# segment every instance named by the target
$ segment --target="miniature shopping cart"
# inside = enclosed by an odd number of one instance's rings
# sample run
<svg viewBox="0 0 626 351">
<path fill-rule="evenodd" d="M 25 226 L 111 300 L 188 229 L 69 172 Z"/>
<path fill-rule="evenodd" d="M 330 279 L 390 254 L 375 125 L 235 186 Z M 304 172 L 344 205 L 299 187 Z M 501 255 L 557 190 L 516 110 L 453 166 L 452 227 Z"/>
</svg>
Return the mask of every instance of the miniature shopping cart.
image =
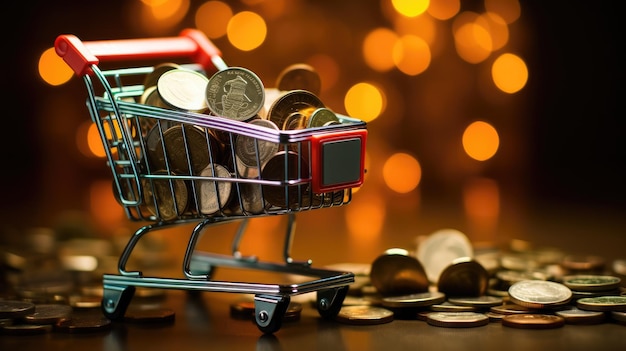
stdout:
<svg viewBox="0 0 626 351">
<path fill-rule="evenodd" d="M 197 29 L 185 29 L 176 37 L 95 41 L 84 42 L 73 35 L 59 35 L 55 42 L 56 53 L 83 79 L 87 89 L 87 108 L 99 132 L 113 179 L 113 192 L 130 220 L 151 222 L 135 231 L 122 252 L 118 265 L 119 274 L 104 274 L 102 308 L 106 317 L 115 320 L 123 318 L 137 287 L 254 294 L 255 322 L 263 333 L 273 333 L 280 329 L 283 317 L 293 295 L 315 292 L 318 313 L 325 318 L 336 317 L 354 277 L 354 273 L 314 268 L 311 260 L 296 261 L 289 256 L 295 225 L 295 215 L 299 212 L 348 204 L 352 198 L 351 189 L 361 185 L 364 177 L 364 157 L 367 132 L 365 122 L 337 114 L 339 123 L 291 130 L 272 129 L 225 117 L 145 104 L 140 101 L 146 90 L 145 79 L 156 68 L 154 62 L 175 62 L 183 67 L 208 75 L 228 68 L 221 57 L 221 52 Z M 138 271 L 126 271 L 126 265 L 135 246 L 142 237 L 152 231 L 195 222 L 183 260 L 184 278 L 149 277 Z M 254 256 L 244 256 L 239 251 L 239 245 L 249 219 L 257 216 L 288 215 L 283 254 L 284 262 L 263 262 Z M 213 280 L 212 273 L 219 266 L 293 274 L 305 277 L 302 282 L 275 284 Z M 231 221 L 240 221 L 232 245 L 232 256 L 196 250 L 197 241 L 206 229 Z M 241 137 L 250 138 L 253 157 L 260 161 L 262 143 L 278 144 L 276 173 L 270 178 L 260 162 L 243 173 L 237 160 L 236 140 Z M 174 151 L 165 143 L 169 131 L 176 128 L 183 146 Z M 209 161 L 202 173 L 194 169 L 195 155 L 205 155 Z M 138 65 L 104 69 L 104 64 L 126 64 L 131 61 Z M 163 163 L 156 169 L 150 155 L 156 152 Z M 228 164 L 229 172 L 219 172 L 219 164 Z M 203 204 L 208 202 L 218 205 L 209 212 Z M 196 144 L 186 143 L 194 137 Z"/>
</svg>

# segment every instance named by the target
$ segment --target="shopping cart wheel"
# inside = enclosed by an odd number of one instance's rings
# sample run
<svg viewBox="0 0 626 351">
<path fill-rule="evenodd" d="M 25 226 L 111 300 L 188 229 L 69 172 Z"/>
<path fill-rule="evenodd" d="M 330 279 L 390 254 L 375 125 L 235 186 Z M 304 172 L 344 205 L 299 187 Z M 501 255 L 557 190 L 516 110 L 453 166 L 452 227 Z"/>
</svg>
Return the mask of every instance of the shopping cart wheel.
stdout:
<svg viewBox="0 0 626 351">
<path fill-rule="evenodd" d="M 348 286 L 342 286 L 342 287 L 330 289 L 321 290 L 317 291 L 317 310 L 321 317 L 326 318 L 334 318 L 339 312 L 342 306 L 348 291 Z"/>
<path fill-rule="evenodd" d="M 103 292 L 103 297 L 101 303 L 101 305 L 104 316 L 111 320 L 119 320 L 123 318 L 135 292 L 135 286 L 123 286 L 107 285 L 105 284 Z"/>
<path fill-rule="evenodd" d="M 271 334 L 281 329 L 283 317 L 287 310 L 290 303 L 290 296 L 279 296 L 257 295 L 255 297 L 255 321 L 259 330 L 266 334 Z"/>
</svg>

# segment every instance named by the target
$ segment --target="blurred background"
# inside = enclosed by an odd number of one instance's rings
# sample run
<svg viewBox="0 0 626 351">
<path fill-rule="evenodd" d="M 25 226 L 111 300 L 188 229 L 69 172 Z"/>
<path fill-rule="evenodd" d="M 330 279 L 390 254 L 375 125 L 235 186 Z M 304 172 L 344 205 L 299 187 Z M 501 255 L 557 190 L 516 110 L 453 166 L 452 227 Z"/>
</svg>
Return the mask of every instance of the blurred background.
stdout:
<svg viewBox="0 0 626 351">
<path fill-rule="evenodd" d="M 6 127 L 1 149 L 4 155 L 0 243 L 5 246 L 20 245 L 25 234 L 35 228 L 51 228 L 61 235 L 85 235 L 104 238 L 126 238 L 145 223 L 130 223 L 112 195 L 109 166 L 88 147 L 89 118 L 83 80 L 67 74 L 67 67 L 58 66 L 50 51 L 58 34 L 74 34 L 84 41 L 175 36 L 184 28 L 199 28 L 221 49 L 225 63 L 254 70 L 268 88 L 274 87 L 279 73 L 291 64 L 306 63 L 316 68 L 322 80 L 321 100 L 333 110 L 368 122 L 367 173 L 363 186 L 355 191 L 351 205 L 299 214 L 293 255 L 324 264 L 343 261 L 370 262 L 388 247 L 401 247 L 414 251 L 417 239 L 443 227 L 462 230 L 477 247 L 507 247 L 515 240 L 542 247 L 559 247 L 567 252 L 598 255 L 610 259 L 623 258 L 626 245 L 626 170 L 626 143 L 619 86 L 624 80 L 624 42 L 618 11 L 614 2 L 486 0 L 353 0 L 331 1 L 293 0 L 241 0 L 219 1 L 181 0 L 117 0 L 103 2 L 71 1 L 23 1 L 14 4 L 18 9 L 5 13 L 3 62 L 6 69 L 3 90 Z M 254 218 L 242 248 L 268 258 L 280 257 L 282 247 L 281 218 Z M 155 236 L 182 257 L 189 231 L 187 227 Z M 227 247 L 231 236 L 211 233 L 213 248 Z"/>
</svg>

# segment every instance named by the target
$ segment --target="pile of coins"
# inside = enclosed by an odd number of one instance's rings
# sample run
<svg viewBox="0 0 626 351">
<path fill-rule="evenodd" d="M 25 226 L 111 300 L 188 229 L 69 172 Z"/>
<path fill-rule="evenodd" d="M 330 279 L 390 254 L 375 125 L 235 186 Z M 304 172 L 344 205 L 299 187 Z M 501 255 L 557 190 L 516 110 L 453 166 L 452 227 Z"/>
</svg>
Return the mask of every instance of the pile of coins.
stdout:
<svg viewBox="0 0 626 351">
<path fill-rule="evenodd" d="M 142 96 L 131 98 L 131 102 L 162 108 L 224 118 L 249 124 L 250 130 L 235 131 L 230 128 L 206 128 L 194 124 L 146 115 L 137 117 L 137 136 L 147 174 L 162 177 L 145 177 L 140 180 L 144 196 L 142 200 L 151 214 L 163 220 L 171 220 L 186 215 L 252 215 L 262 213 L 271 207 L 294 209 L 342 204 L 344 200 L 342 191 L 331 194 L 313 194 L 306 181 L 309 177 L 309 147 L 306 141 L 281 143 L 257 137 L 256 127 L 275 131 L 322 127 L 342 123 L 339 117 L 319 99 L 320 77 L 311 66 L 304 64 L 291 65 L 281 72 L 275 88 L 265 88 L 259 77 L 250 70 L 240 67 L 230 67 L 220 70 L 208 78 L 204 73 L 173 63 L 164 63 L 154 67 L 153 71 L 144 78 Z M 122 193 L 132 198 L 132 185 Z M 263 181 L 280 182 L 281 185 L 269 184 Z M 192 176 L 197 178 L 178 178 L 174 176 Z"/>
</svg>

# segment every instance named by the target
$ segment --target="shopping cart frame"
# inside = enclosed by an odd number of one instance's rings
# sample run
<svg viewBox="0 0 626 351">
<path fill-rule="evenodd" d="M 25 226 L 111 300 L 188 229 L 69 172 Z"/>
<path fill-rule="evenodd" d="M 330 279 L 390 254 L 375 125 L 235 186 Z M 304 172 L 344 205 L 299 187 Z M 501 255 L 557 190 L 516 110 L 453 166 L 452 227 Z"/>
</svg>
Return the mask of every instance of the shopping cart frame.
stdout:
<svg viewBox="0 0 626 351">
<path fill-rule="evenodd" d="M 296 212 L 349 204 L 352 198 L 351 189 L 362 185 L 364 177 L 365 147 L 367 131 L 365 122 L 339 114 L 340 124 L 296 130 L 273 130 L 218 116 L 139 104 L 135 100 L 144 92 L 142 84 L 125 84 L 124 79 L 149 74 L 155 66 L 101 69 L 100 63 L 183 59 L 183 67 L 209 74 L 228 68 L 222 59 L 220 50 L 198 29 L 184 29 L 177 37 L 91 41 L 82 41 L 72 34 L 59 35 L 55 42 L 56 52 L 84 82 L 87 89 L 87 108 L 99 131 L 113 178 L 113 191 L 130 220 L 152 222 L 138 229 L 130 238 L 119 259 L 118 274 L 103 274 L 102 311 L 111 320 L 122 320 L 137 287 L 254 294 L 256 325 L 264 333 L 273 333 L 279 330 L 292 296 L 313 292 L 317 293 L 316 308 L 322 318 L 333 318 L 338 314 L 350 284 L 354 282 L 354 273 L 312 267 L 312 260 L 296 261 L 289 255 L 294 236 Z M 193 173 L 178 175 L 167 168 L 165 174 L 153 173 L 146 159 L 146 142 L 139 121 L 149 117 L 162 134 L 162 123 L 192 125 L 203 130 L 208 139 L 209 131 L 225 132 L 231 141 L 240 134 L 255 139 L 255 149 L 258 157 L 260 140 L 277 143 L 285 150 L 294 150 L 300 157 L 296 167 L 307 171 L 295 178 L 289 174 L 286 156 L 283 179 L 246 178 L 236 175 L 227 179 L 216 176 L 199 176 Z M 179 211 L 173 183 L 194 184 L 199 181 L 230 182 L 237 201 L 243 204 L 241 187 L 247 184 L 260 187 L 271 186 L 284 189 L 285 205 L 265 204 L 260 212 L 249 212 L 242 205 L 237 213 L 223 209 L 208 215 L 192 210 Z M 195 222 L 183 260 L 184 279 L 145 276 L 141 271 L 127 271 L 126 266 L 133 250 L 141 238 L 150 232 Z M 285 214 L 288 218 L 283 250 L 284 263 L 264 262 L 253 256 L 243 256 L 238 248 L 250 218 Z M 315 278 L 304 282 L 276 284 L 212 280 L 212 272 L 217 267 L 228 267 L 286 273 Z M 206 228 L 234 221 L 240 222 L 232 244 L 232 255 L 225 255 L 197 250 L 196 245 Z M 156 205 L 153 211 L 147 211 L 145 182 L 168 181 L 176 212 L 173 217 L 165 218 Z M 349 170 L 333 171 L 338 165 Z M 188 164 L 190 150 L 185 149 Z M 235 151 L 232 145 L 230 152 L 234 157 Z M 299 189 L 294 197 L 292 189 Z M 212 151 L 208 141 L 208 154 Z"/>
</svg>

